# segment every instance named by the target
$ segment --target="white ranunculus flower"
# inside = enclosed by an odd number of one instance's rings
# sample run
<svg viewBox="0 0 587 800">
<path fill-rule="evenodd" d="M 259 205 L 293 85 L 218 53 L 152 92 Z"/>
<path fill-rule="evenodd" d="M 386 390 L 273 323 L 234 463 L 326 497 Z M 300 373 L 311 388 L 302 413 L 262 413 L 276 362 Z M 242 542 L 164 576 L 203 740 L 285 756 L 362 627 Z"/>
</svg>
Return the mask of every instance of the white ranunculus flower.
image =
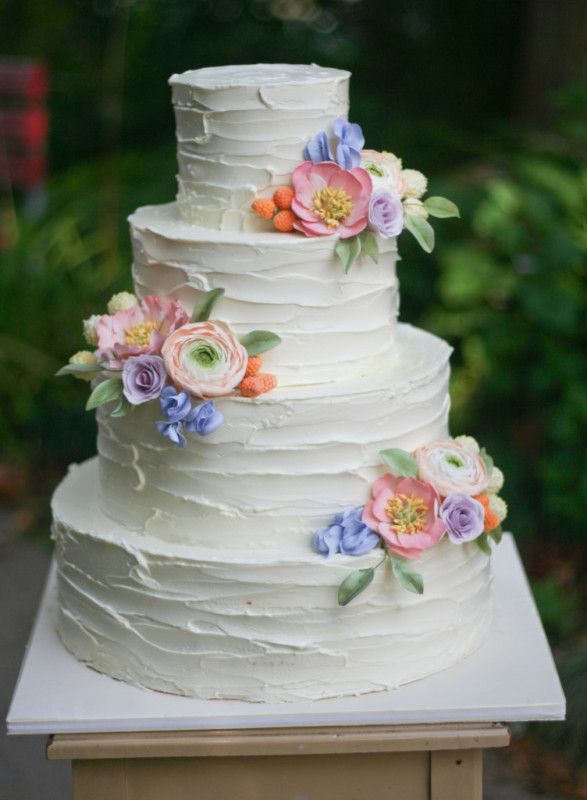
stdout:
<svg viewBox="0 0 587 800">
<path fill-rule="evenodd" d="M 97 324 L 100 319 L 100 315 L 93 315 L 83 321 L 83 334 L 86 341 L 89 345 L 97 346 L 98 344 Z"/>
<path fill-rule="evenodd" d="M 494 466 L 493 467 L 487 489 L 488 493 L 492 494 L 496 494 L 503 488 L 504 482 L 504 474 L 498 467 Z"/>
<path fill-rule="evenodd" d="M 390 192 L 399 198 L 403 197 L 405 189 L 401 171 L 401 160 L 391 153 L 372 150 L 361 150 L 361 165 L 370 175 L 373 187 L 373 190 L 384 189 Z"/>
<path fill-rule="evenodd" d="M 120 292 L 112 296 L 107 305 L 107 310 L 109 315 L 113 315 L 119 312 L 128 310 L 138 304 L 138 299 L 134 294 L 127 292 Z"/>
<path fill-rule="evenodd" d="M 500 523 L 504 521 L 507 515 L 508 510 L 506 502 L 500 497 L 494 494 L 489 494 L 489 508 L 499 517 Z"/>
<path fill-rule="evenodd" d="M 427 189 L 427 178 L 419 171 L 411 169 L 404 169 L 401 174 L 405 187 L 405 196 L 419 199 L 424 195 Z"/>
<path fill-rule="evenodd" d="M 480 454 L 480 448 L 477 442 L 473 437 L 465 435 L 462 435 L 455 437 L 454 441 L 458 442 L 461 444 L 472 453 L 476 455 Z"/>
<path fill-rule="evenodd" d="M 454 440 L 442 440 L 433 442 L 417 449 L 414 454 L 418 467 L 418 471 L 420 480 L 430 483 L 436 490 L 441 497 L 447 497 L 452 494 L 459 493 L 474 496 L 484 492 L 488 484 L 488 476 L 486 467 L 479 455 L 472 453 L 460 443 Z"/>
</svg>

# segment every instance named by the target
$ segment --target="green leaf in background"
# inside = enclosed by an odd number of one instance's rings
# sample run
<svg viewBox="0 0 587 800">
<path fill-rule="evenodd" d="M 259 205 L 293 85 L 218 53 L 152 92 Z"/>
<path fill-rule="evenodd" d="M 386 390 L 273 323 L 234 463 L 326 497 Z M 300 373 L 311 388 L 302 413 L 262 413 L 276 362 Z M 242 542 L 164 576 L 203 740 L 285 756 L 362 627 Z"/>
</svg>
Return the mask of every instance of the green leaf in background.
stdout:
<svg viewBox="0 0 587 800">
<path fill-rule="evenodd" d="M 418 466 L 414 457 L 407 451 L 397 448 L 392 448 L 380 452 L 381 457 L 393 475 L 400 477 L 411 477 L 416 478 L 418 474 Z"/>
<path fill-rule="evenodd" d="M 92 392 L 86 404 L 86 410 L 91 410 L 113 400 L 118 399 L 122 396 L 123 386 L 122 381 L 118 378 L 109 378 L 98 385 Z"/>
<path fill-rule="evenodd" d="M 192 322 L 201 322 L 206 321 L 210 318 L 213 308 L 216 303 L 224 294 L 225 290 L 222 288 L 216 288 L 201 294 L 194 306 L 191 319 Z"/>
<path fill-rule="evenodd" d="M 346 577 L 344 581 L 340 584 L 338 591 L 338 602 L 340 606 L 345 606 L 358 595 L 367 588 L 372 581 L 375 573 L 373 568 L 356 570 Z"/>
<path fill-rule="evenodd" d="M 423 204 L 426 210 L 430 216 L 438 218 L 445 218 L 460 217 L 460 213 L 456 204 L 446 198 L 437 196 L 431 196 L 426 199 Z"/>
<path fill-rule="evenodd" d="M 500 524 L 486 535 L 492 538 L 495 543 L 498 544 L 501 542 L 503 533 L 502 525 Z"/>
<path fill-rule="evenodd" d="M 434 230 L 424 217 L 408 214 L 404 218 L 404 226 L 414 237 L 425 252 L 430 253 L 434 250 Z"/>
<path fill-rule="evenodd" d="M 480 457 L 484 464 L 486 468 L 488 476 L 491 477 L 494 465 L 494 462 L 491 456 L 489 455 L 484 447 L 482 447 L 479 453 Z"/>
<path fill-rule="evenodd" d="M 379 248 L 377 238 L 373 232 L 366 229 L 359 234 L 362 251 L 368 255 L 376 265 L 379 261 Z"/>
<path fill-rule="evenodd" d="M 389 556 L 394 576 L 405 589 L 416 594 L 423 594 L 424 588 L 424 584 L 422 576 L 412 570 L 407 560 L 393 553 L 389 552 Z"/>
<path fill-rule="evenodd" d="M 281 343 L 281 338 L 272 332 L 260 330 L 255 330 L 246 335 L 241 338 L 241 343 L 246 349 L 249 356 L 255 356 L 274 348 Z"/>
<path fill-rule="evenodd" d="M 116 418 L 125 416 L 131 409 L 133 405 L 125 398 L 127 397 L 122 396 L 118 404 L 111 413 L 110 416 Z"/>
<path fill-rule="evenodd" d="M 362 243 L 359 235 L 343 239 L 338 239 L 338 240 L 335 246 L 335 253 L 341 260 L 345 274 L 347 273 L 354 262 L 361 252 Z"/>
<path fill-rule="evenodd" d="M 489 543 L 487 534 L 484 533 L 475 539 L 475 542 L 481 551 L 487 556 L 491 556 L 491 547 Z"/>
<path fill-rule="evenodd" d="M 98 364 L 71 364 L 71 363 L 64 366 L 55 373 L 56 377 L 75 374 L 76 373 L 97 373 L 101 371 L 101 366 Z"/>
</svg>

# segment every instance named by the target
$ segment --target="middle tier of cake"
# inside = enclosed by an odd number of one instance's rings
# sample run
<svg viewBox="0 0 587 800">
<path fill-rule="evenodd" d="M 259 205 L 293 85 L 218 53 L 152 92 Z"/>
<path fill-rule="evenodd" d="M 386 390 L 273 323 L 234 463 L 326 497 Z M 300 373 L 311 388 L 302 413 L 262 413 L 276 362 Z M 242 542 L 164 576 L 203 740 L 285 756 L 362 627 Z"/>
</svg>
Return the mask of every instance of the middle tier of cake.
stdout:
<svg viewBox="0 0 587 800">
<path fill-rule="evenodd" d="M 139 406 L 123 418 L 111 418 L 103 410 L 98 413 L 101 507 L 113 520 L 136 532 L 160 539 L 203 547 L 246 549 L 251 546 L 281 553 L 305 553 L 311 546 L 311 535 L 345 507 L 363 505 L 368 499 L 371 485 L 382 471 L 381 450 L 394 446 L 410 450 L 448 434 L 449 393 L 448 388 L 450 348 L 444 341 L 411 326 L 399 325 L 394 358 L 386 370 L 330 385 L 280 388 L 256 400 L 238 397 L 223 398 L 216 404 L 225 416 L 225 424 L 205 439 L 190 433 L 186 448 L 173 447 L 154 429 L 158 414 L 158 404 Z"/>
<path fill-rule="evenodd" d="M 365 375 L 388 369 L 394 351 L 399 299 L 399 292 L 395 266 L 398 259 L 395 239 L 381 240 L 379 263 L 375 264 L 365 255 L 361 256 L 346 276 L 335 252 L 336 236 L 304 238 L 301 234 L 265 233 L 225 233 L 198 228 L 182 220 L 175 204 L 139 208 L 129 219 L 133 246 L 133 275 L 138 295 L 162 295 L 177 298 L 189 312 L 201 292 L 221 287 L 226 293 L 213 312 L 240 336 L 254 329 L 270 330 L 282 338 L 280 346 L 264 357 L 264 371 L 276 374 L 280 387 L 320 385 L 352 379 L 360 382 Z"/>
</svg>

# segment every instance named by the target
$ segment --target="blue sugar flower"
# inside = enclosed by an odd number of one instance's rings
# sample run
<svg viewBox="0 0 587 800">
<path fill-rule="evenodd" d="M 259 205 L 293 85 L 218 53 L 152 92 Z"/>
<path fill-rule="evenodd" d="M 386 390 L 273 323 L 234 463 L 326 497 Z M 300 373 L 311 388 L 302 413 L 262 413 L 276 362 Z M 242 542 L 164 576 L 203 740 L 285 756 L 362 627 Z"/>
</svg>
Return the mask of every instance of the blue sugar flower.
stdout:
<svg viewBox="0 0 587 800">
<path fill-rule="evenodd" d="M 212 433 L 224 423 L 224 415 L 216 409 L 212 399 L 191 410 L 184 419 L 183 423 L 187 431 L 196 433 L 202 436 L 206 436 Z"/>
<path fill-rule="evenodd" d="M 350 507 L 336 515 L 332 524 L 326 528 L 318 530 L 314 536 L 314 549 L 319 553 L 325 556 L 330 556 L 336 553 L 357 556 L 364 555 L 380 543 L 380 537 L 362 521 L 363 507 Z"/>
<path fill-rule="evenodd" d="M 186 439 L 182 432 L 182 425 L 181 421 L 170 422 L 164 421 L 157 421 L 155 424 L 156 429 L 163 435 L 167 437 L 174 444 L 180 447 L 184 447 L 186 444 Z"/>
<path fill-rule="evenodd" d="M 335 161 L 329 147 L 327 133 L 323 131 L 319 133 L 309 141 L 303 151 L 304 159 L 311 162 L 316 163 L 328 161 Z"/>
<path fill-rule="evenodd" d="M 341 118 L 334 121 L 333 128 L 334 134 L 339 139 L 336 151 L 336 162 L 344 169 L 351 169 L 360 165 L 361 159 L 361 151 L 364 147 L 365 141 L 360 125 L 347 122 Z"/>
<path fill-rule="evenodd" d="M 191 407 L 190 397 L 187 391 L 184 390 L 178 393 L 174 387 L 168 386 L 161 392 L 160 399 L 160 403 L 161 409 L 164 415 L 169 422 L 176 423 L 180 421 L 190 413 Z"/>
</svg>

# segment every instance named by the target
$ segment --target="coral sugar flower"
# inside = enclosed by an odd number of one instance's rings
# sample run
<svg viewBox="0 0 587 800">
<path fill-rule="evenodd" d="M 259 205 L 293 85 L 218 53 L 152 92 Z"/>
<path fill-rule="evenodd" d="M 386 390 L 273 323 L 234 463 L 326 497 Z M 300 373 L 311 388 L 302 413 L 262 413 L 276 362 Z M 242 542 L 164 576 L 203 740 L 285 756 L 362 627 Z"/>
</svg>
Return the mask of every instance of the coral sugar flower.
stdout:
<svg viewBox="0 0 587 800">
<path fill-rule="evenodd" d="M 358 167 L 346 171 L 333 162 L 312 163 L 306 160 L 293 171 L 292 180 L 295 195 L 291 206 L 298 218 L 293 225 L 307 236 L 320 236 L 336 234 L 341 238 L 347 238 L 358 234 L 367 226 L 368 220 L 369 202 L 372 190 L 371 178 L 365 169 Z"/>
<path fill-rule="evenodd" d="M 417 559 L 422 551 L 436 544 L 446 532 L 446 526 L 438 516 L 439 496 L 431 485 L 412 478 L 396 478 L 389 474 L 381 476 L 373 485 L 372 490 L 373 499 L 365 505 L 362 519 L 364 523 L 377 532 L 386 542 L 389 549 L 398 555 L 408 559 Z"/>
</svg>

